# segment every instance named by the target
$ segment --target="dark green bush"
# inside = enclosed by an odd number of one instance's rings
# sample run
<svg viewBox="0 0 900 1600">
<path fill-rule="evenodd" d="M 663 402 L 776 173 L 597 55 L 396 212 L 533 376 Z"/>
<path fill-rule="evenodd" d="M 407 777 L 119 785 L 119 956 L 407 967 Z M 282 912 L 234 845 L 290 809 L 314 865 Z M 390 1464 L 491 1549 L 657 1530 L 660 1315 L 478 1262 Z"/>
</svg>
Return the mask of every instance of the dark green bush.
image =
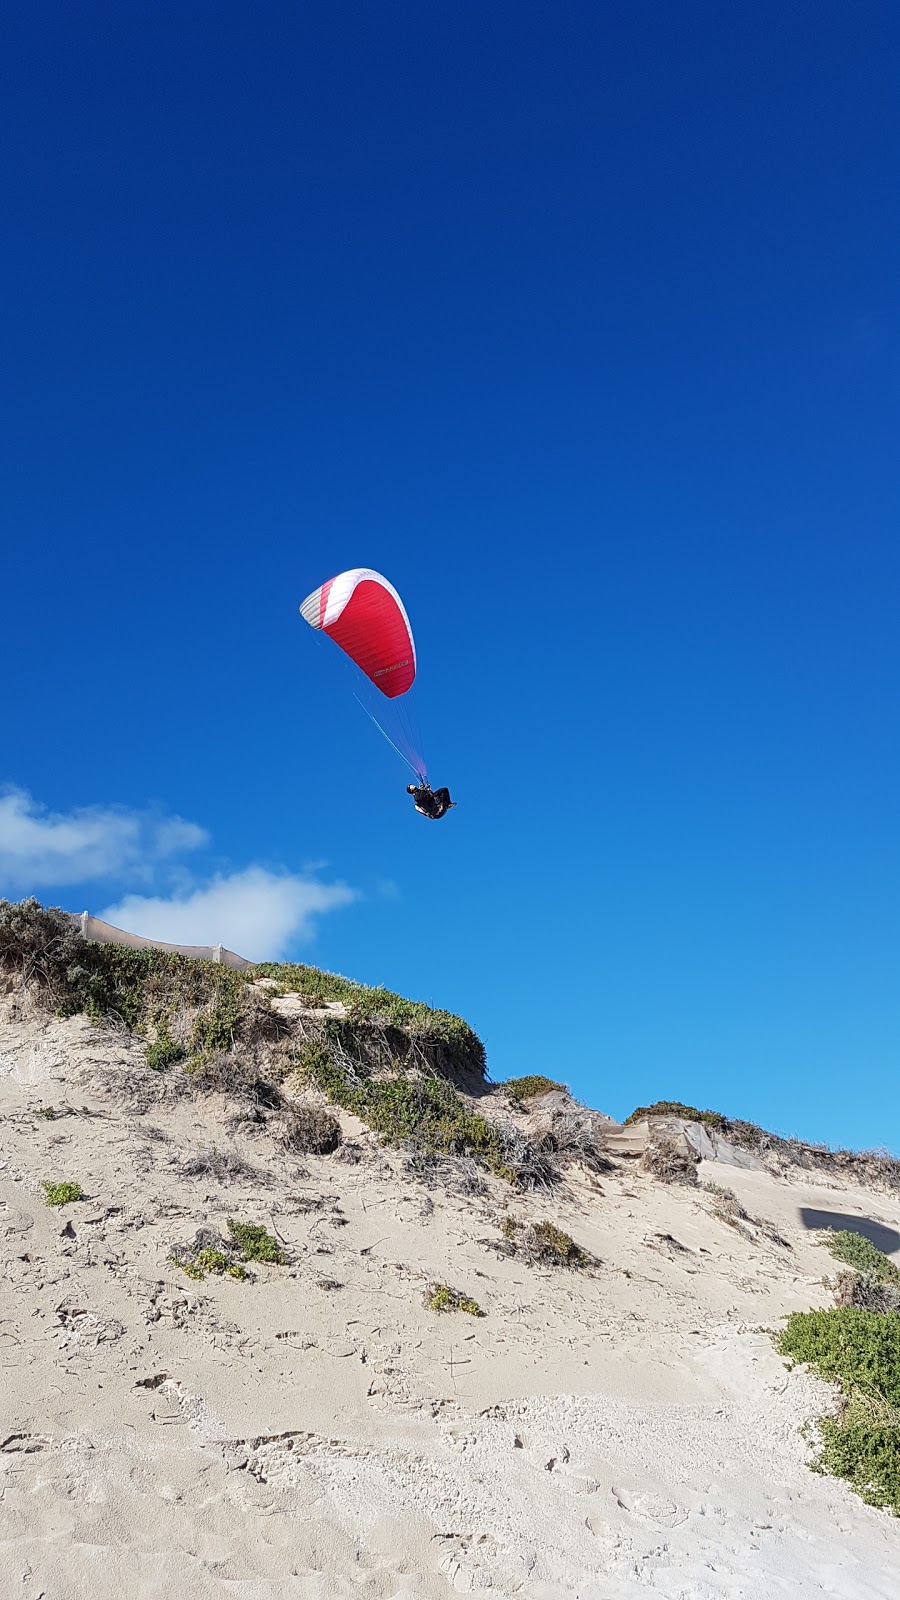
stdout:
<svg viewBox="0 0 900 1600">
<path fill-rule="evenodd" d="M 825 1418 L 820 1422 L 821 1452 L 815 1464 L 818 1469 L 847 1481 L 866 1503 L 890 1510 L 896 1516 L 900 1516 L 900 1419 L 879 1421 L 866 1406 L 850 1405 L 840 1419 Z"/>
<path fill-rule="evenodd" d="M 809 1363 L 822 1377 L 840 1380 L 847 1390 L 900 1407 L 900 1315 L 837 1308 L 792 1314 L 778 1341 L 779 1351 L 796 1363 Z"/>
</svg>

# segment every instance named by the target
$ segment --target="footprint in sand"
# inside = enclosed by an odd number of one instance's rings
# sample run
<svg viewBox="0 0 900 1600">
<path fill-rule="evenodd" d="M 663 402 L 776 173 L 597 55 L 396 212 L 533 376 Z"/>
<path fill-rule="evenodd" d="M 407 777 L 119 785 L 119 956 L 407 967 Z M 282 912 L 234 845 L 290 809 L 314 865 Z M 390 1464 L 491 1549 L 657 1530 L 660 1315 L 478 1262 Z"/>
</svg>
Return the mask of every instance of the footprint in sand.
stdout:
<svg viewBox="0 0 900 1600">
<path fill-rule="evenodd" d="M 666 1497 L 658 1494 L 632 1494 L 621 1491 L 613 1487 L 611 1491 L 617 1505 L 639 1520 L 670 1529 L 680 1526 L 688 1519 L 688 1511 Z"/>
</svg>

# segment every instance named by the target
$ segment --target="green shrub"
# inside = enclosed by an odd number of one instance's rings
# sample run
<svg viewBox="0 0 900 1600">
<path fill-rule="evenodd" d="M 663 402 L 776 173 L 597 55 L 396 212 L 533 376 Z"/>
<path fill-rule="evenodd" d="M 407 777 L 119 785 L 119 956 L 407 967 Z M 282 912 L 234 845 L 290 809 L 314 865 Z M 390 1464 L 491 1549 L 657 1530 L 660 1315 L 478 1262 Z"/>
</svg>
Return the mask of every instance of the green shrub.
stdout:
<svg viewBox="0 0 900 1600">
<path fill-rule="evenodd" d="M 792 1314 L 779 1340 L 779 1351 L 796 1363 L 809 1363 L 822 1377 L 840 1380 L 846 1389 L 900 1408 L 900 1316 L 840 1308 Z"/>
<path fill-rule="evenodd" d="M 820 1422 L 821 1452 L 815 1464 L 818 1470 L 846 1480 L 865 1502 L 873 1506 L 890 1509 L 895 1516 L 900 1516 L 900 1418 L 881 1422 L 866 1406 L 850 1405 L 839 1420 L 825 1418 Z"/>
<path fill-rule="evenodd" d="M 158 1039 L 149 1044 L 146 1051 L 148 1067 L 154 1071 L 160 1071 L 182 1059 L 185 1053 L 183 1047 L 166 1036 Z"/>
<path fill-rule="evenodd" d="M 530 1099 L 555 1091 L 566 1091 L 566 1086 L 540 1074 L 535 1074 L 507 1080 L 502 1086 L 510 1100 L 519 1105 Z"/>
<path fill-rule="evenodd" d="M 900 1272 L 895 1264 L 880 1250 L 864 1236 L 850 1230 L 833 1230 L 828 1233 L 824 1241 L 825 1246 L 834 1257 L 859 1272 L 870 1273 L 887 1282 L 900 1283 Z"/>
<path fill-rule="evenodd" d="M 477 1318 L 484 1317 L 484 1313 L 475 1300 L 446 1284 L 433 1284 L 428 1291 L 427 1302 L 430 1309 L 439 1312 L 460 1311 Z"/>
<path fill-rule="evenodd" d="M 581 1267 L 587 1264 L 590 1258 L 574 1241 L 569 1235 L 548 1221 L 544 1221 L 531 1225 L 526 1234 L 526 1243 L 536 1259 L 548 1265 L 570 1267 Z"/>
<path fill-rule="evenodd" d="M 843 1478 L 870 1504 L 887 1507 L 900 1516 L 900 1314 L 840 1308 L 792 1314 L 777 1341 L 780 1352 L 793 1362 L 806 1363 L 823 1378 L 839 1382 L 845 1400 L 839 1418 L 823 1418 L 819 1424 L 821 1449 L 813 1464 L 816 1469 Z"/>
<path fill-rule="evenodd" d="M 237 1222 L 233 1219 L 228 1219 L 227 1226 L 232 1240 L 241 1252 L 243 1260 L 280 1265 L 284 1265 L 286 1260 L 285 1254 L 274 1237 L 261 1225 Z"/>
<path fill-rule="evenodd" d="M 79 1201 L 84 1197 L 81 1185 L 76 1181 L 65 1181 L 53 1183 L 46 1180 L 43 1185 L 47 1204 L 56 1207 Z"/>
</svg>

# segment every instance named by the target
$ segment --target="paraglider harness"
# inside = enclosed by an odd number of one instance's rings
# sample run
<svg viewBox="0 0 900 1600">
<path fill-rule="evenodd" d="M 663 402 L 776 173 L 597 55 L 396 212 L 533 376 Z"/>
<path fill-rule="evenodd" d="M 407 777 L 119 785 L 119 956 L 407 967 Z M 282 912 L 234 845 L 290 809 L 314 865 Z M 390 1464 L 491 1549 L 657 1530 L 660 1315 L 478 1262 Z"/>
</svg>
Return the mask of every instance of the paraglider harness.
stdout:
<svg viewBox="0 0 900 1600">
<path fill-rule="evenodd" d="M 421 815 L 433 820 L 438 820 L 457 804 L 451 800 L 449 791 L 445 786 L 434 792 L 426 779 L 418 785 L 407 785 L 407 793 L 413 796 L 416 809 Z"/>
</svg>

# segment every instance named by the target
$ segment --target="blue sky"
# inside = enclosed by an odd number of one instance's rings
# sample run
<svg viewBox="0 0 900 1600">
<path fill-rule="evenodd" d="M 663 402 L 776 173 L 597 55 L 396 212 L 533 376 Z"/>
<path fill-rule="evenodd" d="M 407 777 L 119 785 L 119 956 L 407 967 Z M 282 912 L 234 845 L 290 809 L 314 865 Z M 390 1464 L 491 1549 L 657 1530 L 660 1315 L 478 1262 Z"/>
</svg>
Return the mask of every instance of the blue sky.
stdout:
<svg viewBox="0 0 900 1600">
<path fill-rule="evenodd" d="M 463 1012 L 486 1038 L 493 1077 L 544 1070 L 613 1115 L 671 1096 L 835 1143 L 899 1148 L 898 551 L 900 16 L 890 3 L 490 4 L 25 4 L 10 0 L 2 20 L 2 477 L 5 576 L 0 890 L 119 916 L 136 930 L 311 961 Z M 437 827 L 412 814 L 403 767 L 354 706 L 339 656 L 298 619 L 298 602 L 323 579 L 356 564 L 385 571 L 405 598 L 420 646 L 419 710 L 433 782 L 451 785 L 460 808 Z"/>
</svg>

